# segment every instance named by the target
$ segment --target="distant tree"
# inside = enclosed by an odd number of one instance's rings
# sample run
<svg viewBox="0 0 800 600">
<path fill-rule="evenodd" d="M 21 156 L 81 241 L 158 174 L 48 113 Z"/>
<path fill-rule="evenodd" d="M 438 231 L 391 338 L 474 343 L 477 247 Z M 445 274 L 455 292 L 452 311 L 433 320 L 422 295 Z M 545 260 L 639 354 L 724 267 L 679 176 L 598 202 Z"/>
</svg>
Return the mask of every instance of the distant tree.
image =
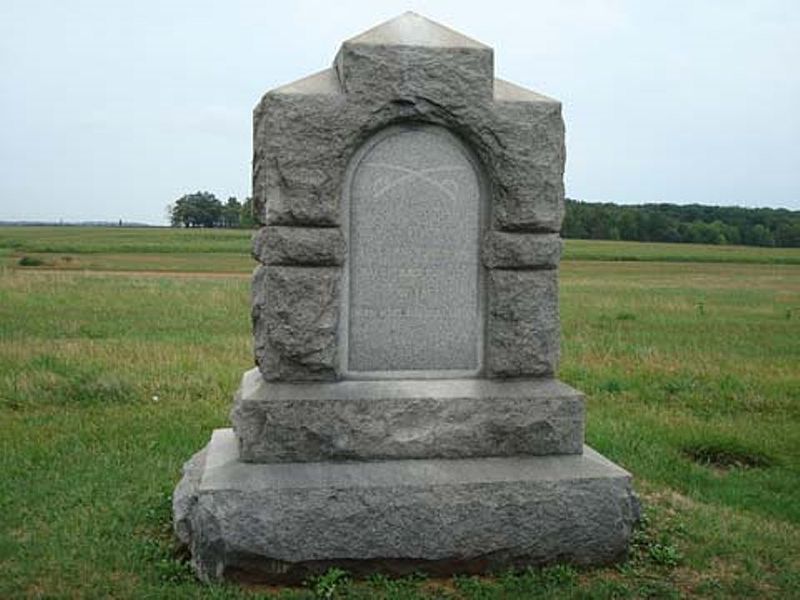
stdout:
<svg viewBox="0 0 800 600">
<path fill-rule="evenodd" d="M 783 209 L 728 207 L 693 205 L 653 204 L 620 206 L 612 203 L 591 203 L 567 199 L 562 234 L 565 238 L 618 239 L 663 242 L 683 242 L 713 244 L 738 244 L 768 246 L 800 247 L 800 212 Z"/>
<path fill-rule="evenodd" d="M 716 245 L 725 243 L 725 239 L 719 229 L 713 225 L 700 221 L 695 221 L 689 225 L 688 231 L 688 242 L 700 244 L 714 244 Z"/>
<path fill-rule="evenodd" d="M 584 239 L 588 237 L 587 228 L 585 222 L 585 209 L 586 203 L 575 201 L 567 198 L 566 203 L 566 210 L 562 228 L 562 234 L 564 238 L 579 239 Z"/>
<path fill-rule="evenodd" d="M 747 231 L 746 238 L 747 236 L 747 244 L 758 246 L 774 246 L 775 241 L 773 236 L 769 229 L 760 223 L 755 225 Z"/>
<path fill-rule="evenodd" d="M 776 229 L 775 238 L 776 245 L 786 247 L 800 247 L 800 221 L 793 223 L 786 221 L 779 224 Z"/>
<path fill-rule="evenodd" d="M 240 221 L 241 205 L 236 197 L 229 197 L 222 211 L 222 222 L 224 227 L 231 228 L 238 228 L 240 225 Z"/>
<path fill-rule="evenodd" d="M 248 197 L 241 206 L 239 220 L 240 227 L 245 228 L 255 228 L 259 223 L 255 217 L 252 197 Z"/>
<path fill-rule="evenodd" d="M 619 220 L 619 237 L 623 240 L 640 240 L 639 221 L 637 210 L 626 209 L 623 210 Z"/>
<path fill-rule="evenodd" d="M 184 195 L 169 207 L 171 225 L 175 227 L 217 227 L 223 224 L 223 207 L 219 200 L 212 194 L 208 192 L 197 192 L 192 194 Z"/>
</svg>

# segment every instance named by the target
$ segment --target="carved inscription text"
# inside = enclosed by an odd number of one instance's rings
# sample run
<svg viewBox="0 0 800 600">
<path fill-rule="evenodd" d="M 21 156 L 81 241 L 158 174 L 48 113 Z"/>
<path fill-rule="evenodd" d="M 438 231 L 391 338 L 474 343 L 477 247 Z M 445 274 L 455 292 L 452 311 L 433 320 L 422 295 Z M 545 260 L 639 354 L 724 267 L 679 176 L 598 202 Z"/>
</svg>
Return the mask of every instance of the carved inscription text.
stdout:
<svg viewBox="0 0 800 600">
<path fill-rule="evenodd" d="M 475 372 L 480 365 L 481 324 L 479 246 L 481 201 L 479 180 L 474 165 L 459 140 L 442 129 L 431 127 L 403 127 L 378 136 L 365 150 L 352 175 L 349 193 L 349 288 L 347 372 L 386 373 L 401 371 L 422 371 L 447 376 L 446 371 Z"/>
</svg>

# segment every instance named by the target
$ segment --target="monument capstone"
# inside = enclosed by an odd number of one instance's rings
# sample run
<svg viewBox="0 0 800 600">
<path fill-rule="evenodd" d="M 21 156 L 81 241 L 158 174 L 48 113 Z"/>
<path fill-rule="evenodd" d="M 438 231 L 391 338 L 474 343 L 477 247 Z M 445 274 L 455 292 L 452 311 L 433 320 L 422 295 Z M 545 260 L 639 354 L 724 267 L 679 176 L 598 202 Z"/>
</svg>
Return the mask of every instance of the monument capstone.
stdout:
<svg viewBox="0 0 800 600">
<path fill-rule="evenodd" d="M 560 102 L 493 77 L 493 49 L 411 12 L 344 42 L 331 68 L 267 93 L 254 111 L 253 195 L 261 227 L 254 237 L 253 254 L 258 263 L 251 286 L 255 368 L 245 373 L 231 412 L 233 428 L 215 430 L 209 444 L 188 461 L 173 498 L 175 533 L 191 550 L 193 568 L 202 579 L 297 581 L 335 565 L 360 573 L 376 570 L 398 574 L 421 570 L 437 574 L 568 561 L 581 564 L 610 562 L 624 556 L 639 508 L 628 473 L 584 445 L 583 395 L 555 378 L 559 349 L 557 282 L 563 202 L 564 131 Z"/>
</svg>

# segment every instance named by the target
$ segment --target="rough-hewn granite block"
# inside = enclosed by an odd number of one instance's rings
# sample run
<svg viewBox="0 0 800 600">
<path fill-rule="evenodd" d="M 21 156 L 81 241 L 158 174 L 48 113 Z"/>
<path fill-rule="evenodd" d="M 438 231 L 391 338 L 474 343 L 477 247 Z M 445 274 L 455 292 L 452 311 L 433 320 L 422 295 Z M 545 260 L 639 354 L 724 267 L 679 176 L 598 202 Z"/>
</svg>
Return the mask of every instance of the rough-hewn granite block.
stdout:
<svg viewBox="0 0 800 600">
<path fill-rule="evenodd" d="M 459 46 L 431 47 L 420 45 L 379 44 L 365 43 L 357 37 L 343 44 L 334 63 L 343 91 L 355 99 L 367 98 L 371 101 L 378 99 L 392 100 L 420 96 L 439 103 L 485 103 L 491 101 L 493 93 L 493 49 L 476 42 L 470 41 Z"/>
<path fill-rule="evenodd" d="M 495 100 L 466 103 L 464 94 L 437 100 L 422 92 L 391 101 L 368 97 L 356 97 L 341 92 L 334 70 L 327 70 L 300 81 L 268 92 L 254 110 L 254 143 L 253 188 L 256 215 L 264 222 L 283 225 L 330 226 L 340 224 L 340 199 L 348 161 L 368 137 L 380 129 L 403 121 L 441 125 L 460 137 L 478 156 L 482 164 L 492 197 L 493 226 L 499 229 L 516 231 L 559 232 L 563 217 L 564 128 L 560 102 L 496 79 Z"/>
<path fill-rule="evenodd" d="M 324 460 L 371 460 L 395 458 L 447 458 L 581 453 L 583 445 L 583 395 L 563 383 L 552 379 L 493 381 L 484 379 L 348 381 L 333 383 L 297 384 L 265 382 L 256 368 L 245 373 L 235 398 L 231 418 L 240 445 L 241 459 L 250 462 L 304 462 Z"/>
<path fill-rule="evenodd" d="M 300 81 L 268 92 L 254 111 L 253 199 L 255 215 L 260 222 L 278 225 L 332 226 L 340 223 L 339 206 L 339 192 L 341 188 L 341 177 L 349 157 L 342 154 L 348 146 L 347 139 L 352 133 L 342 129 L 342 119 L 336 115 L 345 108 L 346 100 L 340 93 L 335 73 L 330 69 Z"/>
<path fill-rule="evenodd" d="M 487 277 L 488 295 L 486 354 L 487 376 L 498 377 L 553 376 L 559 359 L 560 339 L 557 274 L 555 270 L 522 271 L 516 270 L 490 270 Z"/>
<path fill-rule="evenodd" d="M 497 80 L 495 101 L 491 130 L 500 143 L 492 152 L 494 184 L 493 213 L 494 227 L 503 230 L 518 231 L 559 232 L 564 214 L 564 193 L 563 178 L 565 158 L 564 125 L 559 102 L 507 82 Z"/>
<path fill-rule="evenodd" d="M 408 13 L 379 27 L 374 28 L 344 42 L 335 60 L 335 66 L 343 90 L 355 99 L 367 98 L 372 102 L 383 99 L 392 101 L 415 96 L 423 96 L 440 103 L 459 103 L 466 104 L 485 103 L 491 100 L 493 92 L 493 51 L 490 47 L 413 13 Z"/>
<path fill-rule="evenodd" d="M 511 233 L 496 231 L 489 231 L 484 235 L 483 246 L 483 263 L 487 268 L 514 269 L 553 269 L 558 267 L 563 244 L 558 234 Z"/>
<path fill-rule="evenodd" d="M 338 293 L 340 269 L 333 267 L 304 267 L 260 266 L 254 273 L 252 288 L 252 313 L 255 357 L 259 370 L 266 379 L 289 379 L 298 381 L 335 379 L 337 368 L 337 344 L 336 335 L 339 314 Z"/>
<path fill-rule="evenodd" d="M 580 564 L 606 563 L 623 557 L 640 508 L 627 473 L 587 447 L 581 455 L 446 460 L 428 459 L 369 462 L 250 464 L 239 461 L 237 443 L 232 430 L 216 430 L 208 447 L 188 462 L 173 500 L 176 533 L 191 549 L 193 566 L 202 580 L 231 579 L 272 582 L 298 582 L 336 565 L 356 574 L 377 570 L 400 575 L 420 571 L 441 575 L 550 563 L 555 560 Z"/>
<path fill-rule="evenodd" d="M 254 258 L 264 265 L 305 266 L 337 266 L 343 264 L 345 248 L 344 236 L 339 228 L 319 228 L 272 226 L 261 227 L 253 237 L 252 253 Z"/>
</svg>

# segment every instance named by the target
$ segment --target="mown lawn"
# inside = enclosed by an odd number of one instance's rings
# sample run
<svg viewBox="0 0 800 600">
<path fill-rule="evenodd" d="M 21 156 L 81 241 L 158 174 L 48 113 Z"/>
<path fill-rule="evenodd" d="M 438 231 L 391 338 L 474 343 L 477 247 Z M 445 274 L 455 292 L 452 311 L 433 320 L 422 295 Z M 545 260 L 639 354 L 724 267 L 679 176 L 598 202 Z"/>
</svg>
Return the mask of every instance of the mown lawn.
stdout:
<svg viewBox="0 0 800 600">
<path fill-rule="evenodd" d="M 372 580 L 348 584 L 336 571 L 304 588 L 280 590 L 201 585 L 192 578 L 170 535 L 170 496 L 184 460 L 206 443 L 213 428 L 227 425 L 231 398 L 242 372 L 250 366 L 249 282 L 242 270 L 217 268 L 219 255 L 233 254 L 249 269 L 246 232 L 218 242 L 243 244 L 242 250 L 203 253 L 217 242 L 198 235 L 179 252 L 174 230 L 142 230 L 146 239 L 130 241 L 130 252 L 112 251 L 95 237 L 96 254 L 118 255 L 122 267 L 105 264 L 99 271 L 124 270 L 146 256 L 207 274 L 160 273 L 143 262 L 130 273 L 0 267 L 0 597 L 236 598 L 277 594 L 294 598 L 320 596 L 333 587 L 338 598 L 458 598 L 797 597 L 800 584 L 800 268 L 792 264 L 564 261 L 561 274 L 563 356 L 560 377 L 588 394 L 587 442 L 633 472 L 647 516 L 636 536 L 630 561 L 614 567 L 581 570 L 566 566 L 481 578 Z M 153 231 L 164 233 L 165 253 L 142 250 L 160 239 Z M 651 249 L 629 248 L 631 256 L 647 254 Z"/>
</svg>

